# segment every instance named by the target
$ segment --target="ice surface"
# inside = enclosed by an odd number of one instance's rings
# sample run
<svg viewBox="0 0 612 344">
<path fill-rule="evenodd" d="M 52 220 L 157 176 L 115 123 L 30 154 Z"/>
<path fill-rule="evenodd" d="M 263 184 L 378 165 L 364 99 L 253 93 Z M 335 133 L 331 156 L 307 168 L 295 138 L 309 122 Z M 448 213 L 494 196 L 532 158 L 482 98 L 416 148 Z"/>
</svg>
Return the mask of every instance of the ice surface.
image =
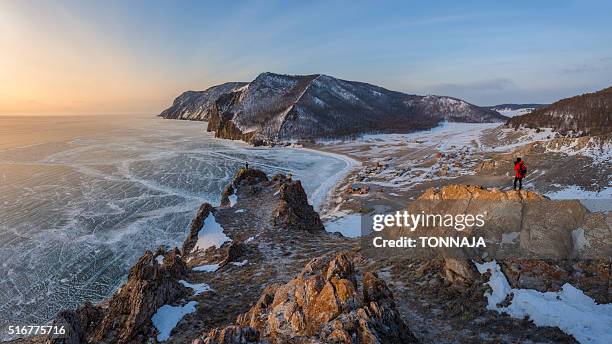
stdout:
<svg viewBox="0 0 612 344">
<path fill-rule="evenodd" d="M 195 312 L 198 302 L 194 301 L 191 301 L 183 306 L 178 306 L 164 305 L 158 309 L 151 319 L 154 326 L 159 332 L 157 339 L 159 341 L 166 341 L 170 336 L 171 331 L 175 328 L 179 321 L 186 315 Z"/>
<path fill-rule="evenodd" d="M 269 174 L 288 173 L 301 180 L 307 194 L 327 192 L 319 186 L 326 180 L 335 178 L 347 165 L 347 161 L 309 151 L 280 148 L 255 148 L 227 140 L 220 140 L 205 132 L 206 123 L 166 120 L 144 116 L 130 119 L 122 129 L 85 136 L 73 140 L 32 145 L 21 145 L 17 148 L 0 150 L 0 262 L 0 329 L 12 324 L 45 323 L 63 309 L 74 309 L 88 299 L 94 303 L 107 297 L 124 282 L 129 269 L 146 250 L 154 250 L 161 245 L 181 246 L 187 234 L 189 224 L 201 203 L 219 204 L 221 192 L 244 162 Z M 5 339 L 5 331 L 0 333 L 0 339 Z"/>
<path fill-rule="evenodd" d="M 598 304 L 591 298 L 578 289 L 567 283 L 562 286 L 562 290 L 555 292 L 541 292 L 530 289 L 512 289 L 496 261 L 480 264 L 476 263 L 477 268 L 480 273 L 484 273 L 488 270 L 492 273 L 488 283 L 492 291 L 486 295 L 488 301 L 487 309 L 508 314 L 513 317 L 521 319 L 527 316 L 538 326 L 554 326 L 573 336 L 581 343 L 612 343 L 612 304 Z M 513 294 L 512 302 L 508 307 L 498 306 L 506 297 L 509 293 Z"/>
<path fill-rule="evenodd" d="M 343 236 L 353 238 L 362 236 L 361 225 L 361 216 L 357 214 L 349 214 L 340 216 L 325 223 L 325 228 L 327 232 L 340 232 Z"/>
</svg>

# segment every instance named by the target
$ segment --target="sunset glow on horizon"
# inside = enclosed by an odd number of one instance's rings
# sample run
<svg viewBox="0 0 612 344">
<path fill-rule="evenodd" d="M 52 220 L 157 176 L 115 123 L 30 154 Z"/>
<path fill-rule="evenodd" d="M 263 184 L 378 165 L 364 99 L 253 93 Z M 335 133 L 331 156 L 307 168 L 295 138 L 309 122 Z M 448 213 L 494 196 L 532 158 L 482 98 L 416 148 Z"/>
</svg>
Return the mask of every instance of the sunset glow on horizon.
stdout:
<svg viewBox="0 0 612 344">
<path fill-rule="evenodd" d="M 529 2 L 508 4 L 482 2 L 470 4 L 452 2 L 433 4 L 400 2 L 379 6 L 365 2 L 319 2 L 307 4 L 276 2 L 236 2 L 225 4 L 211 2 L 121 1 L 114 2 L 42 1 L 1 1 L 0 9 L 0 115 L 56 114 L 158 114 L 181 92 L 191 89 L 200 90 L 225 81 L 249 81 L 264 71 L 291 74 L 325 73 L 339 78 L 368 82 L 402 92 L 421 94 L 440 94 L 458 97 L 479 105 L 490 105 L 507 102 L 551 102 L 563 97 L 607 87 L 612 79 L 612 46 L 608 43 L 612 31 L 607 18 L 612 9 L 612 3 L 594 1 L 589 5 L 568 1 L 556 2 L 554 8 Z"/>
</svg>

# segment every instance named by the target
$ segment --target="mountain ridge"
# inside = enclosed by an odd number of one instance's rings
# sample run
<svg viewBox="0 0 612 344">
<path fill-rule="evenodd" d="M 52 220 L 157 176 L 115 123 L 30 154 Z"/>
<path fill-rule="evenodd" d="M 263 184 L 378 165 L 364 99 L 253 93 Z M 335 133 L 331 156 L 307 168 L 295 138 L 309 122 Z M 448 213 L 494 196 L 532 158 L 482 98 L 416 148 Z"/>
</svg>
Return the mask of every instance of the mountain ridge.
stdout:
<svg viewBox="0 0 612 344">
<path fill-rule="evenodd" d="M 242 140 L 255 144 L 347 137 L 369 133 L 401 133 L 432 128 L 443 121 L 470 122 L 504 122 L 507 118 L 492 110 L 484 109 L 456 98 L 432 95 L 423 96 L 406 94 L 363 82 L 342 80 L 323 74 L 299 75 L 285 75 L 266 72 L 260 74 L 248 84 L 229 84 L 224 93 L 220 87 L 228 83 L 205 90 L 207 102 L 201 101 L 197 105 L 187 106 L 189 94 L 179 96 L 170 108 L 161 113 L 160 117 L 202 120 L 208 120 L 208 132 L 215 132 L 216 137 Z M 184 108 L 199 108 L 200 116 L 183 116 L 179 111 Z"/>
</svg>

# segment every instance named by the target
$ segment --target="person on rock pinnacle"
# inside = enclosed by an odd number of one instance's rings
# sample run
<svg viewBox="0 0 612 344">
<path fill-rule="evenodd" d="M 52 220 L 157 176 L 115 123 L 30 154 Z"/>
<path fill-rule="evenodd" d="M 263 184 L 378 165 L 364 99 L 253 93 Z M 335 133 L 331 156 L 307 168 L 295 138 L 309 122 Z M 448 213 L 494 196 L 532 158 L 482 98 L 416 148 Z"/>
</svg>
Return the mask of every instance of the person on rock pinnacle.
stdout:
<svg viewBox="0 0 612 344">
<path fill-rule="evenodd" d="M 518 190 L 522 190 L 522 181 L 525 176 L 526 176 L 527 170 L 526 166 L 524 162 L 519 156 L 515 161 L 514 166 L 515 175 L 514 182 L 514 190 L 517 190 L 517 181 L 518 183 Z"/>
</svg>

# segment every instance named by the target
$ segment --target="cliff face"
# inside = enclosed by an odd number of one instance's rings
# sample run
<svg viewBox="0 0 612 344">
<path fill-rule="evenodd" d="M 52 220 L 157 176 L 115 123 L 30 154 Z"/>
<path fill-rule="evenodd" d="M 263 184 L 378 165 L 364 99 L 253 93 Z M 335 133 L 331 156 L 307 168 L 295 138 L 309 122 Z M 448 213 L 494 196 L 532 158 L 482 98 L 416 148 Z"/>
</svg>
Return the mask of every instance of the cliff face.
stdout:
<svg viewBox="0 0 612 344">
<path fill-rule="evenodd" d="M 223 84 L 211 87 L 203 91 L 187 91 L 176 98 L 171 106 L 162 112 L 159 116 L 168 119 L 173 119 L 196 120 L 205 121 L 209 119 L 211 108 L 219 97 L 224 94 L 234 91 L 248 84 L 243 82 L 229 82 Z"/>
<path fill-rule="evenodd" d="M 212 102 L 193 100 L 186 96 L 182 99 L 177 98 L 174 112 L 167 109 L 161 116 L 167 118 L 188 118 L 178 110 L 199 108 L 206 116 L 192 116 L 188 119 L 209 119 L 208 131 L 214 131 L 216 137 L 243 140 L 258 144 L 296 140 L 345 137 L 367 133 L 394 133 L 428 129 L 443 121 L 466 122 L 501 122 L 507 118 L 494 111 L 478 107 L 458 99 L 439 96 L 421 96 L 404 94 L 366 83 L 342 80 L 320 74 L 299 76 L 263 73 L 244 87 L 226 87 L 224 94 L 217 94 L 225 84 L 219 86 L 215 91 L 216 100 Z"/>
<path fill-rule="evenodd" d="M 563 99 L 543 108 L 537 109 L 528 114 L 511 118 L 508 122 L 508 124 L 515 127 L 522 126 L 533 128 L 553 128 L 558 131 L 580 131 L 592 134 L 607 134 L 612 132 L 612 87 L 592 93 L 589 93 L 569 98 Z"/>
</svg>

